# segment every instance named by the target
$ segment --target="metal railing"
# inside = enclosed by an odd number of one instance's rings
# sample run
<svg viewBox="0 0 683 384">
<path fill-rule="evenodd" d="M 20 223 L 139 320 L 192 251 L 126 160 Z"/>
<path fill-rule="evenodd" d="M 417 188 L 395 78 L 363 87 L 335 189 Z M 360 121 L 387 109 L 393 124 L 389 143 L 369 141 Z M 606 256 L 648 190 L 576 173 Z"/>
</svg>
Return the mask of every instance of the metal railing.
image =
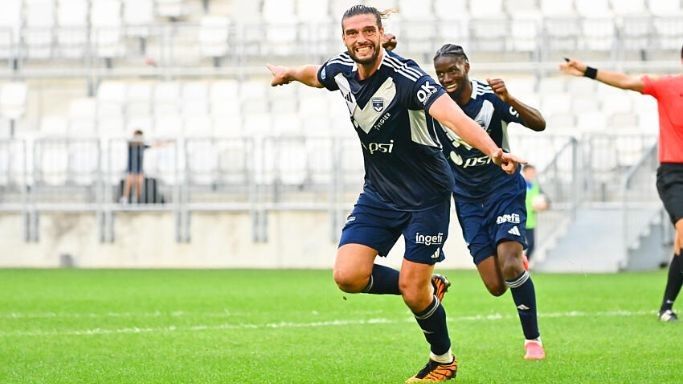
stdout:
<svg viewBox="0 0 683 384">
<path fill-rule="evenodd" d="M 190 241 L 189 218 L 193 212 L 221 211 L 250 213 L 256 241 L 266 241 L 269 212 L 283 211 L 328 212 L 332 229 L 330 239 L 336 238 L 345 213 L 352 206 L 363 183 L 364 168 L 360 145 L 355 137 L 295 135 L 282 134 L 229 137 L 194 137 L 159 140 L 160 145 L 146 150 L 144 163 L 146 176 L 157 180 L 159 198 L 150 203 L 130 204 L 119 203 L 127 159 L 127 140 L 120 139 L 86 138 L 81 139 L 53 138 L 1 140 L 0 145 L 0 212 L 22 212 L 27 220 L 27 239 L 38 240 L 38 217 L 43 212 L 89 212 L 97 215 L 102 241 L 114 241 L 114 216 L 125 212 L 148 211 L 161 211 L 175 214 L 178 241 Z M 592 162 L 584 155 L 615 150 L 608 142 L 588 136 L 580 140 L 573 137 L 542 134 L 515 136 L 512 145 L 513 152 L 522 155 L 537 166 L 541 184 L 552 203 L 552 214 L 541 215 L 538 219 L 556 221 L 571 217 L 580 203 L 590 202 L 592 179 L 595 175 Z M 621 201 L 622 196 L 636 196 L 642 185 L 635 169 L 645 169 L 644 161 L 635 161 L 628 175 L 627 193 L 617 194 L 612 201 Z M 623 168 L 611 167 L 614 177 L 625 174 Z M 641 142 L 653 141 L 654 137 L 642 136 Z M 549 223 L 545 228 L 558 228 Z"/>
</svg>

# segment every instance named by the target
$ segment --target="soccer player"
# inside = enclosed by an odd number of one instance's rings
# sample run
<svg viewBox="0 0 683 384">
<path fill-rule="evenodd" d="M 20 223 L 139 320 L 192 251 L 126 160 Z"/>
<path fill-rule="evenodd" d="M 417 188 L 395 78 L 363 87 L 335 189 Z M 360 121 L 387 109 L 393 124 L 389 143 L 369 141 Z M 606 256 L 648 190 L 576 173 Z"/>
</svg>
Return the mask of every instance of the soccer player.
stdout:
<svg viewBox="0 0 683 384">
<path fill-rule="evenodd" d="M 468 144 L 459 136 L 450 130 L 439 128 L 438 133 L 455 179 L 453 194 L 457 215 L 464 237 L 482 280 L 490 293 L 495 296 L 501 296 L 509 286 L 516 307 L 525 337 L 525 360 L 540 360 L 546 358 L 538 327 L 535 290 L 524 260 L 526 208 L 526 183 L 519 171 L 508 174 L 491 162 L 488 156 Z M 480 129 L 491 137 L 497 145 L 507 147 L 507 124 L 513 122 L 521 124 L 535 131 L 545 130 L 545 121 L 539 111 L 525 104 L 511 95 L 502 79 L 487 79 L 486 83 L 469 79 L 470 62 L 461 45 L 445 44 L 434 55 L 434 65 L 438 81 L 466 114 L 480 125 Z"/>
<path fill-rule="evenodd" d="M 122 195 L 119 202 L 126 205 L 129 201 L 132 188 L 135 188 L 138 203 L 142 202 L 142 192 L 144 180 L 144 170 L 143 163 L 144 157 L 144 151 L 151 147 L 145 143 L 144 135 L 142 130 L 135 130 L 132 139 L 128 141 L 127 171 Z"/>
<path fill-rule="evenodd" d="M 515 172 L 518 166 L 518 158 L 503 152 L 445 93 L 443 89 L 414 62 L 382 49 L 381 44 L 383 37 L 382 14 L 374 7 L 355 5 L 347 10 L 342 17 L 342 38 L 347 51 L 329 60 L 321 66 L 284 67 L 268 65 L 273 75 L 272 86 L 298 81 L 306 85 L 340 92 L 349 110 L 352 123 L 360 140 L 365 163 L 365 185 L 342 231 L 333 271 L 334 280 L 342 291 L 351 293 L 390 294 L 400 295 L 413 313 L 430 347 L 429 363 L 406 382 L 440 382 L 456 377 L 457 361 L 452 352 L 446 321 L 446 314 L 438 296 L 443 296 L 444 284 L 432 284 L 434 264 L 444 259 L 443 245 L 448 233 L 450 200 L 453 178 L 441 149 L 431 117 L 440 121 L 472 145 L 480 149 L 507 172 Z M 386 256 L 401 234 L 405 240 L 405 253 L 400 272 L 374 263 L 377 256 Z"/>
<path fill-rule="evenodd" d="M 677 316 L 672 308 L 683 283 L 683 262 L 680 257 L 683 245 L 683 75 L 658 76 L 654 75 L 631 76 L 624 73 L 597 69 L 589 66 L 578 60 L 568 59 L 559 67 L 562 72 L 569 75 L 587 77 L 617 88 L 634 91 L 654 97 L 658 103 L 659 127 L 659 159 L 660 165 L 657 171 L 657 189 L 664 206 L 675 228 L 674 253 L 669 267 L 667 283 L 658 316 L 661 321 L 668 322 L 677 320 Z M 683 46 L 681 52 L 681 64 L 683 64 Z"/>
</svg>

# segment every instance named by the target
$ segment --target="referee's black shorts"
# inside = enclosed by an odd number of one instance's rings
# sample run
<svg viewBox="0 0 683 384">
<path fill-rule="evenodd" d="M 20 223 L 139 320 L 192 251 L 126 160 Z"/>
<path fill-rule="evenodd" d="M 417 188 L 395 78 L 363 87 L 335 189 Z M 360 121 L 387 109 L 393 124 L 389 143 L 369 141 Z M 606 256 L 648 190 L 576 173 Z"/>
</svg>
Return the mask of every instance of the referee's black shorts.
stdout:
<svg viewBox="0 0 683 384">
<path fill-rule="evenodd" d="M 670 217 L 674 225 L 679 220 L 683 219 L 683 163 L 662 163 L 657 170 L 657 190 L 666 210 Z"/>
</svg>

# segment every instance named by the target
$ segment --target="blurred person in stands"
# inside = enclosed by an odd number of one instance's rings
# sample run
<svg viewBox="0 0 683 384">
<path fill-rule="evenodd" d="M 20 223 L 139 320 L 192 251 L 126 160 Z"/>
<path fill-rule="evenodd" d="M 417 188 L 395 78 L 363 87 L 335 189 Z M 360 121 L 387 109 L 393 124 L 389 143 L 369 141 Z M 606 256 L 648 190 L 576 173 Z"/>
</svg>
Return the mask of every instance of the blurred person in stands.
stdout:
<svg viewBox="0 0 683 384">
<path fill-rule="evenodd" d="M 342 39 L 348 50 L 322 64 L 293 67 L 267 65 L 273 76 L 271 86 L 284 85 L 296 81 L 308 86 L 340 92 L 349 110 L 352 124 L 360 140 L 365 164 L 365 185 L 343 229 L 334 265 L 333 278 L 342 291 L 352 293 L 385 294 L 401 295 L 405 304 L 409 307 L 430 346 L 429 363 L 406 382 L 439 382 L 455 378 L 457 371 L 457 361 L 452 351 L 446 320 L 446 313 L 441 301 L 450 283 L 442 276 L 434 275 L 434 265 L 445 258 L 442 248 L 448 234 L 450 207 L 450 192 L 453 187 L 453 177 L 438 140 L 432 118 L 440 121 L 508 172 L 517 172 L 518 158 L 505 152 L 446 95 L 445 91 L 413 61 L 382 49 L 383 33 L 382 19 L 387 14 L 369 6 L 355 5 L 346 11 L 341 19 Z M 405 253 L 400 271 L 374 263 L 377 256 L 386 256 L 402 234 L 405 241 Z"/>
<path fill-rule="evenodd" d="M 634 76 L 619 72 L 593 68 L 578 60 L 566 58 L 559 68 L 565 74 L 593 79 L 610 86 L 626 90 L 630 90 L 654 97 L 658 104 L 659 128 L 659 167 L 657 171 L 657 187 L 659 195 L 675 229 L 674 252 L 669 268 L 667 282 L 658 315 L 660 321 L 667 322 L 677 321 L 677 315 L 672 308 L 683 283 L 683 262 L 681 258 L 683 243 L 683 74 L 661 76 L 649 74 Z M 683 65 L 683 45 L 680 60 Z"/>
<path fill-rule="evenodd" d="M 139 204 L 142 200 L 142 191 L 144 180 L 144 166 L 143 168 L 144 153 L 146 149 L 150 148 L 150 145 L 146 144 L 145 141 L 143 131 L 138 129 L 134 131 L 133 136 L 128 142 L 127 151 L 127 171 L 122 195 L 119 201 L 123 204 L 126 204 L 130 202 L 131 189 L 135 188 L 137 200 Z"/>
<path fill-rule="evenodd" d="M 549 209 L 549 201 L 543 192 L 537 179 L 537 172 L 536 167 L 530 164 L 526 164 L 523 168 L 522 174 L 526 183 L 526 209 L 527 213 L 526 228 L 526 233 L 527 247 L 525 252 L 528 259 L 530 261 L 535 250 L 536 239 L 535 238 L 535 229 L 537 225 L 537 213 Z"/>
</svg>

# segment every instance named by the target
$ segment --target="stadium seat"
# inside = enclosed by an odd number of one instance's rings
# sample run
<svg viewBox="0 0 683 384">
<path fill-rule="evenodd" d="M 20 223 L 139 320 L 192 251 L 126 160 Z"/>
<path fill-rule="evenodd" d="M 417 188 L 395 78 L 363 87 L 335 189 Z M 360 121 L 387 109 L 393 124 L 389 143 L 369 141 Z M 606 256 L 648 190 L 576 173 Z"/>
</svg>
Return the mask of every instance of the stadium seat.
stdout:
<svg viewBox="0 0 683 384">
<path fill-rule="evenodd" d="M 301 135 L 302 133 L 302 124 L 301 119 L 298 114 L 294 113 L 279 113 L 274 116 L 272 124 L 272 133 L 276 135 L 294 135 L 292 134 Z"/>
<path fill-rule="evenodd" d="M 123 55 L 125 50 L 122 39 L 121 16 L 121 2 L 118 0 L 98 0 L 91 3 L 90 14 L 90 24 L 92 31 L 92 40 L 96 54 L 100 58 L 111 59 Z"/>
<path fill-rule="evenodd" d="M 77 185 L 85 186 L 93 184 L 97 179 L 99 169 L 100 153 L 98 140 L 81 140 L 69 141 L 67 150 L 69 155 L 68 175 L 68 179 Z"/>
<path fill-rule="evenodd" d="M 189 117 L 183 117 L 183 131 L 185 137 L 202 138 L 212 137 L 214 133 L 211 119 L 209 115 L 196 115 Z"/>
<path fill-rule="evenodd" d="M 210 101 L 210 113 L 215 117 L 221 117 L 225 116 L 235 118 L 239 118 L 241 115 L 241 105 L 239 97 L 239 82 L 232 80 L 214 82 L 210 87 L 209 93 Z"/>
<path fill-rule="evenodd" d="M 680 0 L 648 0 L 647 4 L 649 9 L 652 14 L 656 16 L 667 17 L 680 16 L 682 12 L 681 4 Z"/>
<path fill-rule="evenodd" d="M 180 83 L 172 81 L 158 82 L 153 90 L 154 106 L 154 112 L 155 116 L 162 116 L 166 114 L 174 114 L 178 113 L 180 107 L 179 103 L 180 97 Z"/>
<path fill-rule="evenodd" d="M 542 14 L 546 17 L 571 17 L 575 12 L 573 1 L 567 1 L 545 0 L 540 0 L 540 7 Z"/>
<path fill-rule="evenodd" d="M 409 20 L 422 21 L 433 20 L 434 17 L 433 4 L 432 0 L 423 1 L 403 0 L 399 0 L 398 3 L 399 13 L 404 20 Z"/>
<path fill-rule="evenodd" d="M 242 128 L 243 124 L 241 117 L 239 115 L 235 116 L 226 115 L 224 116 L 218 116 L 214 115 L 212 122 L 213 128 L 213 134 L 217 137 L 235 137 L 243 135 L 244 133 Z"/>
<path fill-rule="evenodd" d="M 541 111 L 550 115 L 557 113 L 571 113 L 571 103 L 572 97 L 567 93 L 547 93 L 539 92 L 543 95 L 541 101 Z"/>
<path fill-rule="evenodd" d="M 20 40 L 20 32 L 22 20 L 22 0 L 4 0 L 2 3 L 3 10 L 0 14 L 0 58 L 13 58 L 17 56 L 16 47 Z"/>
<path fill-rule="evenodd" d="M 208 113 L 209 102 L 208 85 L 206 82 L 200 81 L 194 81 L 192 82 L 186 82 L 182 84 L 181 99 L 181 112 L 184 117 L 197 116 L 202 116 Z"/>
<path fill-rule="evenodd" d="M 95 137 L 97 133 L 95 121 L 96 121 L 96 102 L 94 98 L 78 98 L 70 102 L 68 117 L 69 121 L 68 135 L 72 137 Z"/>
<path fill-rule="evenodd" d="M 341 22 L 342 17 L 345 11 L 354 5 L 358 4 L 358 1 L 354 0 L 330 0 L 330 9 L 332 20 Z"/>
<path fill-rule="evenodd" d="M 211 185 L 216 183 L 219 164 L 219 159 L 218 150 L 214 142 L 209 139 L 195 139 L 187 141 L 186 145 L 187 153 L 187 180 L 194 185 Z"/>
<path fill-rule="evenodd" d="M 577 115 L 577 127 L 580 132 L 604 132 L 607 126 L 607 119 L 605 115 L 602 111 L 597 111 L 593 112 L 582 112 Z"/>
<path fill-rule="evenodd" d="M 154 24 L 154 4 L 153 0 L 124 0 L 123 5 L 123 12 L 122 19 L 125 26 L 126 35 L 136 37 L 145 38 L 150 35 L 150 26 Z"/>
<path fill-rule="evenodd" d="M 514 51 L 535 52 L 539 49 L 539 44 L 540 18 L 530 16 L 529 18 L 515 17 L 510 22 L 511 47 Z"/>
<path fill-rule="evenodd" d="M 65 141 L 52 139 L 42 140 L 35 143 L 35 149 L 34 170 L 35 174 L 34 179 L 37 183 L 50 186 L 61 186 L 65 185 L 68 177 L 68 171 L 69 155 L 68 148 Z"/>
<path fill-rule="evenodd" d="M 168 139 L 180 137 L 183 133 L 183 129 L 182 118 L 180 114 L 167 114 L 163 115 L 157 115 L 154 122 L 154 127 L 153 136 L 164 139 Z"/>
<path fill-rule="evenodd" d="M 248 167 L 249 160 L 248 159 L 252 154 L 252 141 L 239 138 L 231 138 L 229 139 L 222 139 L 217 141 L 218 145 L 219 167 L 220 174 L 219 181 L 230 186 L 236 186 L 242 188 L 248 187 L 253 176 L 252 172 Z"/>
<path fill-rule="evenodd" d="M 0 89 L 0 115 L 5 118 L 12 120 L 16 120 L 24 116 L 26 108 L 28 89 L 26 83 L 22 82 L 10 82 L 2 85 Z"/>
<path fill-rule="evenodd" d="M 469 13 L 467 4 L 467 0 L 433 0 L 433 4 L 434 14 L 438 19 L 443 20 L 467 20 L 469 17 Z"/>
<path fill-rule="evenodd" d="M 644 0 L 610 0 L 610 5 L 613 12 L 617 15 L 623 16 L 628 15 L 633 15 L 646 16 L 649 11 L 646 6 Z"/>
<path fill-rule="evenodd" d="M 539 94 L 543 95 L 561 93 L 565 92 L 567 88 L 567 78 L 563 76 L 555 76 L 551 77 L 543 77 L 539 80 L 538 85 L 538 90 Z"/>
<path fill-rule="evenodd" d="M 128 84 L 126 92 L 126 106 L 125 113 L 128 118 L 149 117 L 152 113 L 152 84 L 148 82 L 132 82 Z"/>
<path fill-rule="evenodd" d="M 26 56 L 31 59 L 47 59 L 52 56 L 53 40 L 53 35 L 52 30 L 55 26 L 55 0 L 25 0 L 24 7 L 25 22 L 23 32 L 23 40 L 26 45 Z"/>
<path fill-rule="evenodd" d="M 294 0 L 264 0 L 262 17 L 266 23 L 266 39 L 268 48 L 267 52 L 271 54 L 282 55 L 286 55 L 294 52 L 294 47 L 297 37 L 297 26 L 298 20 L 295 13 Z"/>
<path fill-rule="evenodd" d="M 157 15 L 161 17 L 175 18 L 179 18 L 185 15 L 185 7 L 184 0 L 156 0 L 156 5 Z"/>
<path fill-rule="evenodd" d="M 68 126 L 67 119 L 63 116 L 45 116 L 41 118 L 40 131 L 41 135 L 45 137 L 58 138 L 63 138 L 67 136 Z"/>
<path fill-rule="evenodd" d="M 285 136 L 278 139 L 277 155 L 275 161 L 277 168 L 277 178 L 282 185 L 293 186 L 303 186 L 308 178 L 308 165 L 307 152 L 304 138 L 301 136 Z"/>
<path fill-rule="evenodd" d="M 124 131 L 125 123 L 122 117 L 120 115 L 118 118 L 110 117 L 103 119 L 98 119 L 96 123 L 98 135 L 105 141 L 107 141 L 112 138 L 119 138 L 127 136 L 128 132 Z"/>
<path fill-rule="evenodd" d="M 495 52 L 504 52 L 507 48 L 507 38 L 511 35 L 510 24 L 508 19 L 501 17 L 491 17 L 489 18 L 472 18 L 470 21 L 470 46 L 468 50 L 476 52 L 482 51 Z"/>
<path fill-rule="evenodd" d="M 229 18 L 220 16 L 205 16 L 200 20 L 199 41 L 201 55 L 205 57 L 217 58 L 221 58 L 227 55 L 228 51 L 228 42 L 230 21 Z"/>
<path fill-rule="evenodd" d="M 620 44 L 623 49 L 629 51 L 644 51 L 650 49 L 652 45 L 651 42 L 652 36 L 655 36 L 652 17 L 639 15 L 634 15 L 632 16 L 624 16 L 621 18 L 620 37 Z"/>
<path fill-rule="evenodd" d="M 657 35 L 655 40 L 658 44 L 657 48 L 664 50 L 670 50 L 676 52 L 680 51 L 683 34 L 683 27 L 682 16 L 680 13 L 676 16 L 656 17 L 653 22 L 654 29 Z M 673 16 L 677 13 L 672 12 Z"/>
<path fill-rule="evenodd" d="M 257 113 L 267 113 L 269 106 L 268 90 L 269 86 L 266 81 L 258 80 L 247 80 L 241 84 L 240 91 L 240 98 L 242 106 L 242 114 Z"/>
<path fill-rule="evenodd" d="M 582 32 L 581 27 L 581 19 L 577 17 L 546 17 L 543 22 L 544 26 L 544 32 L 547 38 L 545 44 L 545 54 L 549 57 L 556 57 L 558 53 L 572 52 L 577 50 L 579 45 L 578 43 Z M 556 2 L 559 4 L 564 2 Z"/>
<path fill-rule="evenodd" d="M 333 181 L 333 165 L 336 161 L 334 147 L 333 145 L 334 141 L 330 138 L 308 137 L 305 142 L 308 161 L 309 182 L 315 186 L 329 186 Z"/>
<path fill-rule="evenodd" d="M 581 32 L 582 30 L 580 48 L 592 51 L 613 51 L 616 47 L 616 27 L 611 17 L 610 18 L 584 17 L 581 21 Z"/>
<path fill-rule="evenodd" d="M 504 8 L 507 14 L 508 15 L 513 18 L 530 18 L 537 19 L 541 17 L 541 11 L 538 4 L 537 0 L 504 0 Z"/>
<path fill-rule="evenodd" d="M 469 12 L 472 16 L 476 18 L 489 17 L 504 17 L 503 4 L 503 0 L 491 0 L 487 1 L 473 0 L 468 0 L 468 6 Z"/>
<path fill-rule="evenodd" d="M 583 17 L 592 18 L 596 17 L 599 18 L 611 18 L 611 9 L 608 0 L 574 0 L 574 3 L 577 13 Z"/>
<path fill-rule="evenodd" d="M 71 58 L 75 59 L 83 57 L 85 53 L 87 45 L 88 19 L 88 4 L 87 0 L 59 0 L 57 8 L 57 25 L 58 23 L 57 38 L 58 48 L 60 57 Z"/>
<path fill-rule="evenodd" d="M 264 135 L 269 134 L 273 132 L 273 117 L 267 114 L 256 113 L 254 114 L 246 114 L 244 117 L 244 122 L 242 128 L 243 129 L 242 134 L 250 136 L 253 135 Z"/>
</svg>

